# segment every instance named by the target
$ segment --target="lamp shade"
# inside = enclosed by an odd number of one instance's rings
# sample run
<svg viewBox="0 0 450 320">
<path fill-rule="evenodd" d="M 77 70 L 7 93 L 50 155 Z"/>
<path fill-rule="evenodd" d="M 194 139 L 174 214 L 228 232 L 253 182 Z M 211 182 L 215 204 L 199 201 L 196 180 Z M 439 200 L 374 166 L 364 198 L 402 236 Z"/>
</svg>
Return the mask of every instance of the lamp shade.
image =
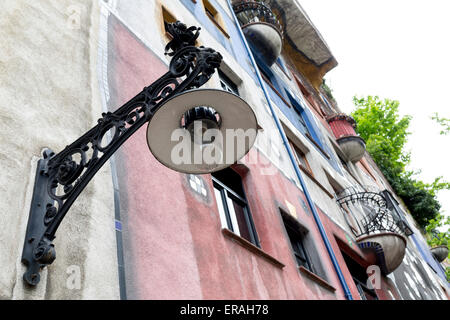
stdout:
<svg viewBox="0 0 450 320">
<path fill-rule="evenodd" d="M 157 160 L 167 167 L 182 173 L 202 174 L 209 173 L 223 169 L 235 163 L 249 152 L 256 139 L 258 126 L 256 117 L 251 107 L 241 98 L 233 93 L 216 89 L 196 89 L 183 92 L 171 98 L 160 107 L 149 122 L 147 130 L 147 142 L 150 150 Z"/>
</svg>

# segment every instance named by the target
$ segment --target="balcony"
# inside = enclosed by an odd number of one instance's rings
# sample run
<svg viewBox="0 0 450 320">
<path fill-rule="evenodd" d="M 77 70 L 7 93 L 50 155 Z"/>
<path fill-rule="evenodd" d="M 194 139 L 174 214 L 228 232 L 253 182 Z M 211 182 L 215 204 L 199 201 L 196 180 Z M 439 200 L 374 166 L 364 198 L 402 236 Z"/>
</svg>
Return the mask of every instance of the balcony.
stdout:
<svg viewBox="0 0 450 320">
<path fill-rule="evenodd" d="M 330 49 L 322 36 L 304 10 L 300 5 L 301 1 L 293 0 L 264 0 L 264 3 L 275 13 L 283 27 L 283 54 L 290 57 L 290 63 L 304 76 L 305 76 L 315 89 L 319 90 L 323 80 L 324 75 L 332 69 L 338 64 Z"/>
<path fill-rule="evenodd" d="M 362 187 L 358 186 L 348 188 L 336 194 L 336 199 L 342 210 L 345 220 L 354 234 L 359 247 L 370 257 L 374 260 L 370 262 L 378 265 L 384 274 L 388 274 L 395 270 L 402 262 L 404 257 L 407 243 L 405 236 L 411 235 L 412 231 L 403 215 L 399 213 L 394 207 L 390 208 L 391 204 L 394 204 L 387 194 L 388 191 L 379 192 L 371 187 Z"/>
<path fill-rule="evenodd" d="M 439 263 L 441 263 L 446 260 L 448 256 L 449 250 L 447 245 L 439 245 L 441 246 L 436 246 L 431 248 L 430 250 L 433 255 Z"/>
<path fill-rule="evenodd" d="M 254 54 L 256 55 L 268 65 L 270 66 L 274 64 L 281 52 L 282 46 L 282 27 L 279 20 L 268 6 L 263 1 L 235 0 L 233 3 L 233 9 L 239 21 L 244 34 Z"/>
<path fill-rule="evenodd" d="M 366 148 L 365 141 L 355 132 L 356 124 L 355 120 L 351 117 L 347 115 L 343 114 L 335 114 L 327 119 L 328 122 L 336 138 L 337 143 L 338 143 L 348 160 L 354 163 L 358 162 L 364 155 Z"/>
</svg>

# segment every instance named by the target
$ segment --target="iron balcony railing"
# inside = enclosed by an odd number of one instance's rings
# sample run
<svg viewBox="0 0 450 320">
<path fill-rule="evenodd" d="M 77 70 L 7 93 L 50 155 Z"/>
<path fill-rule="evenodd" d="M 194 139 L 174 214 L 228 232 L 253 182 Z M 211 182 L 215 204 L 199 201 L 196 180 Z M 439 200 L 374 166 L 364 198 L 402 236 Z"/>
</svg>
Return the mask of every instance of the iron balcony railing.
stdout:
<svg viewBox="0 0 450 320">
<path fill-rule="evenodd" d="M 267 23 L 275 27 L 282 37 L 283 33 L 283 29 L 279 19 L 270 8 L 263 1 L 240 0 L 233 3 L 233 9 L 240 23 L 242 28 L 244 28 L 249 25 L 257 23 Z"/>
<path fill-rule="evenodd" d="M 379 192 L 376 188 L 358 186 L 347 188 L 336 194 L 336 200 L 344 211 L 348 214 L 353 214 L 358 226 L 353 226 L 352 229 L 356 237 L 377 233 L 390 232 L 408 236 L 413 233 L 398 205 L 388 191 Z M 353 211 L 355 209 L 364 212 L 364 217 L 361 219 L 357 219 Z M 344 213 L 347 223 L 352 226 L 347 217 Z"/>
</svg>

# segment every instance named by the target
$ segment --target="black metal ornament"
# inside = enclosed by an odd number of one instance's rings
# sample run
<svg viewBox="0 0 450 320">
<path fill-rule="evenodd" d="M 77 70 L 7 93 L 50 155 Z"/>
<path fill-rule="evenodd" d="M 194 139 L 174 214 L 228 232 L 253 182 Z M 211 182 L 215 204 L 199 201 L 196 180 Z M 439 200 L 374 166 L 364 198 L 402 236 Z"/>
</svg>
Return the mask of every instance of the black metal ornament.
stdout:
<svg viewBox="0 0 450 320">
<path fill-rule="evenodd" d="M 410 236 L 412 232 L 406 221 L 392 207 L 388 205 L 388 200 L 386 197 L 386 191 L 380 192 L 376 189 L 368 186 L 363 187 L 358 186 L 344 189 L 336 194 L 336 200 L 343 211 L 346 222 L 350 225 L 345 212 L 352 211 L 351 207 L 357 206 L 363 210 L 365 216 L 359 221 L 355 220 L 359 230 L 352 230 L 355 236 L 359 237 L 376 233 L 389 232 Z"/>
<path fill-rule="evenodd" d="M 143 125 L 151 120 L 156 111 L 169 99 L 175 95 L 188 90 L 198 88 L 207 82 L 221 63 L 223 57 L 212 48 L 196 47 L 195 42 L 199 35 L 200 28 L 187 26 L 177 21 L 176 23 L 167 24 L 166 28 L 173 38 L 165 48 L 166 54 L 172 57 L 169 67 L 169 71 L 114 112 L 103 113 L 97 125 L 57 154 L 47 148 L 43 153 L 43 158 L 39 160 L 37 170 L 32 200 L 22 256 L 22 262 L 28 267 L 23 277 L 26 283 L 32 286 L 36 285 L 40 279 L 39 271 L 57 258 L 53 242 L 57 230 L 71 206 L 96 173 L 124 142 L 136 132 Z"/>
</svg>

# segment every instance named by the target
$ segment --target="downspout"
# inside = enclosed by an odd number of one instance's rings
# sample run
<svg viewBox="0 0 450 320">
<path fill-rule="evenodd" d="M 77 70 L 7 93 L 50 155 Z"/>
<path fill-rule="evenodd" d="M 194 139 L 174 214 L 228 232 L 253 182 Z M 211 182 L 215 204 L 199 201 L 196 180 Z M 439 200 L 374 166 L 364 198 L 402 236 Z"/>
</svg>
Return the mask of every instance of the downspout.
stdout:
<svg viewBox="0 0 450 320">
<path fill-rule="evenodd" d="M 295 170 L 296 174 L 303 189 L 309 206 L 312 212 L 320 233 L 337 274 L 345 294 L 345 297 L 349 300 L 353 300 L 350 290 L 346 282 L 328 238 L 313 201 L 307 188 L 290 146 L 280 121 L 271 102 L 265 85 L 253 55 L 241 28 L 240 29 L 240 24 L 236 16 L 232 7 L 231 0 L 227 0 L 228 7 L 233 17 L 242 41 L 243 42 L 253 67 L 254 68 L 260 85 L 262 89 L 272 115 L 282 139 L 284 145 Z"/>
</svg>

